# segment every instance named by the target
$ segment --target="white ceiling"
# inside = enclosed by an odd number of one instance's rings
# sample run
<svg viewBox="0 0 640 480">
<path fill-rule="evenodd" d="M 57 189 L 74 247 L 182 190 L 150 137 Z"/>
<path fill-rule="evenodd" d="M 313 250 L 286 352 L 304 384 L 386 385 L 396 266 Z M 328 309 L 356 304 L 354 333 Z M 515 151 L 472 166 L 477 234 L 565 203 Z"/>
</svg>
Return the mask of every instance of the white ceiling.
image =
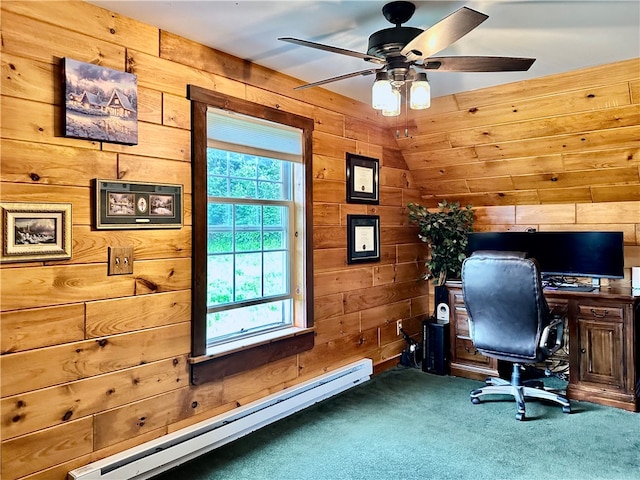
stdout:
<svg viewBox="0 0 640 480">
<path fill-rule="evenodd" d="M 375 65 L 360 59 L 283 42 L 276 38 L 288 36 L 365 53 L 369 35 L 378 30 L 393 27 L 383 16 L 381 10 L 386 1 L 353 0 L 297 1 L 268 1 L 90 0 L 89 2 L 233 55 L 300 79 L 302 84 L 371 68 Z M 528 72 L 473 73 L 430 72 L 429 77 L 434 97 L 563 72 L 627 59 L 640 57 L 640 0 L 497 0 L 439 1 L 414 1 L 416 14 L 404 25 L 426 29 L 463 5 L 489 15 L 485 22 L 437 55 L 476 55 L 526 57 L 537 58 Z M 327 84 L 322 87 L 366 103 L 370 103 L 371 76 L 359 76 Z"/>
</svg>

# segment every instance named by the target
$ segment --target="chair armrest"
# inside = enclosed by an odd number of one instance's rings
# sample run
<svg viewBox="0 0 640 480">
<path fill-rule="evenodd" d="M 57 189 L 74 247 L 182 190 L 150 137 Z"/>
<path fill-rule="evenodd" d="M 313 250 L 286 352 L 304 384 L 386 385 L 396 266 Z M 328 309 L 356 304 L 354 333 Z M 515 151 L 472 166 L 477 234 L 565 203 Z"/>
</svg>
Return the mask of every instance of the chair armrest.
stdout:
<svg viewBox="0 0 640 480">
<path fill-rule="evenodd" d="M 539 347 L 544 351 L 547 356 L 551 355 L 561 348 L 563 343 L 564 317 L 560 316 L 554 316 L 550 324 L 545 327 L 541 335 Z"/>
</svg>

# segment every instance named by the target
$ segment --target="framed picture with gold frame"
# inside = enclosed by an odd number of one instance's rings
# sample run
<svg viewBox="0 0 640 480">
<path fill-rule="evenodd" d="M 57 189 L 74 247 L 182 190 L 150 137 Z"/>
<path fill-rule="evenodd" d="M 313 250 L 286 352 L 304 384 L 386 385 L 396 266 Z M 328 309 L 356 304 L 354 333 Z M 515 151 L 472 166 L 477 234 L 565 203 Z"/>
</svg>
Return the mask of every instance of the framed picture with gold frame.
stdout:
<svg viewBox="0 0 640 480">
<path fill-rule="evenodd" d="M 70 259 L 72 252 L 72 203 L 36 203 L 0 202 L 0 206 L 2 221 L 2 241 L 0 257 L 0 262 L 29 262 Z"/>
</svg>

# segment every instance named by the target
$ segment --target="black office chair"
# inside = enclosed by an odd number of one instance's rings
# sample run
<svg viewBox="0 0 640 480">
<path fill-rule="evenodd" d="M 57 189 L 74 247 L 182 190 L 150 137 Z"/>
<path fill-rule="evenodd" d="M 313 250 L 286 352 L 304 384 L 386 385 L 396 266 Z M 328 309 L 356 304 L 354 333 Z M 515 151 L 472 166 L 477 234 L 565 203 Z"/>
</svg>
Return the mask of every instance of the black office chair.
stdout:
<svg viewBox="0 0 640 480">
<path fill-rule="evenodd" d="M 472 341 L 476 349 L 483 355 L 513 363 L 511 381 L 491 377 L 486 379 L 486 386 L 471 392 L 471 403 L 478 404 L 483 396 L 492 394 L 513 395 L 517 404 L 516 418 L 522 421 L 525 417 L 525 398 L 535 398 L 551 401 L 561 405 L 565 413 L 571 413 L 570 403 L 567 399 L 551 391 L 545 390 L 542 381 L 521 382 L 521 365 L 542 362 L 562 346 L 564 319 L 551 313 L 543 294 L 540 272 L 536 261 L 523 252 L 478 251 L 463 261 L 462 274 L 463 297 L 467 310 Z"/>
</svg>

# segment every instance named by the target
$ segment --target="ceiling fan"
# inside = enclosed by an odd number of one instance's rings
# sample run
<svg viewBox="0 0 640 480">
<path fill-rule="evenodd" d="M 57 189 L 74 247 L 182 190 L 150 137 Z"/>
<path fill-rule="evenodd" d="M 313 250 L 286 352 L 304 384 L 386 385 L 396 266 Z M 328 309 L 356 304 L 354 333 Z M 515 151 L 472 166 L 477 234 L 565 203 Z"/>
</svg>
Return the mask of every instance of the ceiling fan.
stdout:
<svg viewBox="0 0 640 480">
<path fill-rule="evenodd" d="M 415 11 L 415 4 L 405 1 L 395 1 L 385 5 L 382 9 L 383 17 L 396 26 L 377 31 L 369 37 L 367 53 L 363 53 L 290 37 L 280 37 L 282 41 L 358 58 L 377 65 L 371 68 L 322 80 L 296 87 L 296 89 L 304 89 L 358 76 L 376 74 L 376 80 L 385 78 L 397 88 L 407 82 L 423 79 L 426 83 L 426 74 L 415 73 L 411 67 L 431 71 L 482 72 L 527 71 L 536 59 L 528 58 L 484 56 L 449 56 L 437 57 L 431 56 L 451 45 L 486 20 L 489 16 L 466 7 L 462 7 L 426 30 L 402 25 L 412 17 Z"/>
</svg>

